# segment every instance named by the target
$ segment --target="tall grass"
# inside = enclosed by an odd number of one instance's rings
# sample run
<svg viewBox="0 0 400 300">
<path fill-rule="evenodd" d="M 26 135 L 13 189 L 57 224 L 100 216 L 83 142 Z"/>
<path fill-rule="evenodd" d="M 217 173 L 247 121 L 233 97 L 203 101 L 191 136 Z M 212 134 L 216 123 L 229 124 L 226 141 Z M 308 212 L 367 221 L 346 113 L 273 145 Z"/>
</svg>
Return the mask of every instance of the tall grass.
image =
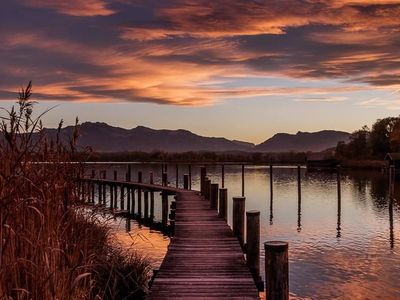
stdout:
<svg viewBox="0 0 400 300">
<path fill-rule="evenodd" d="M 0 137 L 0 293 L 0 299 L 128 299 L 141 298 L 146 291 L 149 269 L 147 261 L 137 254 L 129 254 L 109 244 L 108 228 L 100 223 L 95 214 L 81 208 L 82 204 L 77 191 L 77 179 L 84 174 L 83 164 L 69 164 L 75 151 L 75 145 L 79 134 L 77 125 L 68 144 L 63 143 L 58 135 L 51 141 L 42 132 L 41 115 L 34 117 L 32 113 L 34 102 L 30 100 L 32 87 L 30 83 L 19 95 L 17 105 L 10 110 L 3 109 Z M 48 163 L 39 165 L 39 161 Z M 60 121 L 59 132 L 62 126 Z"/>
</svg>

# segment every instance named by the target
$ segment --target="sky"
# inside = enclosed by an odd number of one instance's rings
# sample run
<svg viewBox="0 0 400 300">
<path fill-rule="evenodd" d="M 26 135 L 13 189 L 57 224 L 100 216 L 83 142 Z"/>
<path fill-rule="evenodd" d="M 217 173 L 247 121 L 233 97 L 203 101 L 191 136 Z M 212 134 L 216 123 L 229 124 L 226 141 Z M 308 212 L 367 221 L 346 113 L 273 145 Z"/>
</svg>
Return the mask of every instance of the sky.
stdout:
<svg viewBox="0 0 400 300">
<path fill-rule="evenodd" d="M 67 124 L 73 124 L 77 116 L 82 121 L 99 121 L 126 128 L 132 128 L 140 125 L 156 128 L 178 129 L 183 128 L 205 136 L 219 136 L 259 143 L 279 132 L 315 131 L 326 129 L 353 131 L 380 118 L 400 115 L 400 0 L 217 0 L 67 0 L 2 0 L 0 10 L 0 107 L 9 108 L 15 101 L 18 90 L 32 80 L 37 113 L 54 106 L 44 117 L 44 125 L 54 128 L 61 118 Z"/>
</svg>

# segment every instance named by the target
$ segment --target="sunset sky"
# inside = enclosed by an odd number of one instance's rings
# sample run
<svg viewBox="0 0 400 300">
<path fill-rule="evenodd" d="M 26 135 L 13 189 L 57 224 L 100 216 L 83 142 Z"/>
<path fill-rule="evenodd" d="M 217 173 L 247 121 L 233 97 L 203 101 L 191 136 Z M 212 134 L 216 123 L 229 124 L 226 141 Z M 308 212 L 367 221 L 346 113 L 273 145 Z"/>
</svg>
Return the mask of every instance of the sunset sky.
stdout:
<svg viewBox="0 0 400 300">
<path fill-rule="evenodd" d="M 45 125 L 53 127 L 61 117 L 70 125 L 77 115 L 81 121 L 99 121 L 127 128 L 143 125 L 154 128 L 187 129 L 202 135 L 227 137 L 259 143 L 277 132 L 317 131 L 323 129 L 354 130 L 379 118 L 398 115 L 400 111 L 400 0 L 277 0 L 273 1 L 191 0 L 7 0 L 0 3 L 0 106 L 9 108 L 16 97 L 16 92 L 31 79 L 34 86 L 34 99 L 39 101 L 38 110 L 59 105 L 45 117 Z"/>
</svg>

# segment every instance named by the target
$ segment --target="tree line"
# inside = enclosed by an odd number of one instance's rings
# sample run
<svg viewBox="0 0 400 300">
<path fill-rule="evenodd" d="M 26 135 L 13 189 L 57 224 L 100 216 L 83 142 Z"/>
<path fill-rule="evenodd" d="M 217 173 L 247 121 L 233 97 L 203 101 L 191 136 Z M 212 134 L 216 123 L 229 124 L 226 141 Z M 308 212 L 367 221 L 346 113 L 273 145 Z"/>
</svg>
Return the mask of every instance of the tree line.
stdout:
<svg viewBox="0 0 400 300">
<path fill-rule="evenodd" d="M 365 125 L 360 129 L 355 131 L 350 135 L 350 139 L 348 143 L 342 142 L 337 143 L 336 154 L 338 158 L 357 159 L 383 159 L 386 154 L 390 152 L 400 152 L 400 117 L 386 117 L 388 118 L 379 119 L 373 124 L 371 128 Z"/>
</svg>

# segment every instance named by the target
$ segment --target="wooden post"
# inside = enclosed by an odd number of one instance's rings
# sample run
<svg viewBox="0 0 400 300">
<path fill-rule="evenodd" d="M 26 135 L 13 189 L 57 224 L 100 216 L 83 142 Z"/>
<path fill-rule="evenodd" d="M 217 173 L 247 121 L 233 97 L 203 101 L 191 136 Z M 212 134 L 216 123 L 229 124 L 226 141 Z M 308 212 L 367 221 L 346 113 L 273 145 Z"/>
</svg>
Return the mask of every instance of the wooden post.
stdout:
<svg viewBox="0 0 400 300">
<path fill-rule="evenodd" d="M 245 197 L 233 197 L 233 214 L 232 227 L 234 235 L 238 238 L 239 242 L 242 247 L 244 246 L 244 235 L 245 207 Z"/>
<path fill-rule="evenodd" d="M 138 218 L 141 219 L 142 215 L 142 190 L 139 186 L 137 189 L 137 196 L 138 200 L 137 204 L 138 208 Z M 142 183 L 142 172 L 140 171 L 138 171 L 138 183 Z"/>
<path fill-rule="evenodd" d="M 395 176 L 395 169 L 394 165 L 391 165 L 389 169 L 389 197 L 393 197 L 394 193 Z"/>
<path fill-rule="evenodd" d="M 109 187 L 110 189 L 110 209 L 113 209 L 114 205 L 114 190 L 113 192 L 114 185 L 112 184 L 111 183 Z"/>
<path fill-rule="evenodd" d="M 210 196 L 210 207 L 216 209 L 218 208 L 218 197 L 219 185 L 216 183 L 212 184 L 211 183 Z"/>
<path fill-rule="evenodd" d="M 145 190 L 144 193 L 144 219 L 147 220 L 148 220 L 149 216 L 148 213 L 149 215 L 149 195 L 147 190 Z"/>
<path fill-rule="evenodd" d="M 186 174 L 184 174 L 184 181 L 183 179 L 184 183 L 184 189 L 188 190 L 189 188 L 189 176 Z"/>
<path fill-rule="evenodd" d="M 270 178 L 270 196 L 272 200 L 273 197 L 273 167 L 271 163 L 269 168 Z"/>
<path fill-rule="evenodd" d="M 298 191 L 298 196 L 301 200 L 301 168 L 299 164 L 297 167 L 297 175 Z"/>
<path fill-rule="evenodd" d="M 221 172 L 222 170 L 221 179 L 222 182 L 221 183 L 223 189 L 225 186 L 225 177 L 224 179 L 225 175 L 224 164 L 222 164 L 222 168 Z"/>
<path fill-rule="evenodd" d="M 211 180 L 209 180 L 208 178 L 204 180 L 204 196 L 206 200 L 210 201 L 211 191 Z"/>
<path fill-rule="evenodd" d="M 120 209 L 123 210 L 125 209 L 125 202 L 124 197 L 125 199 L 125 194 L 124 185 L 121 184 L 120 189 L 121 193 L 120 198 Z"/>
<path fill-rule="evenodd" d="M 178 178 L 179 175 L 178 164 L 176 164 L 176 175 L 175 173 L 176 177 L 176 188 L 178 188 L 179 184 L 179 176 Z"/>
<path fill-rule="evenodd" d="M 259 288 L 262 281 L 260 277 L 260 211 L 252 210 L 246 212 L 246 222 L 247 226 L 246 237 L 246 263 L 249 268 L 255 282 Z"/>
<path fill-rule="evenodd" d="M 226 188 L 223 188 L 219 189 L 219 217 L 222 217 L 226 222 L 227 220 L 227 190 Z"/>
<path fill-rule="evenodd" d="M 244 177 L 245 167 L 246 166 L 242 165 L 242 197 L 244 197 L 245 190 L 244 181 Z"/>
<path fill-rule="evenodd" d="M 103 197 L 103 203 L 105 206 L 106 202 L 106 183 L 103 183 L 103 189 L 102 193 Z M 103 180 L 106 180 L 106 170 L 103 170 Z"/>
<path fill-rule="evenodd" d="M 297 176 L 298 194 L 298 214 L 297 227 L 297 231 L 300 232 L 301 230 L 301 169 L 299 164 L 297 167 Z"/>
<path fill-rule="evenodd" d="M 130 182 L 131 180 L 131 165 L 129 164 L 127 168 L 126 181 Z"/>
<path fill-rule="evenodd" d="M 132 215 L 135 215 L 135 189 L 133 186 L 130 190 L 131 196 L 131 211 Z"/>
<path fill-rule="evenodd" d="M 269 241 L 264 243 L 265 255 L 265 267 L 266 295 L 266 299 L 271 300 L 288 300 L 289 296 L 288 255 L 288 243 L 279 241 Z"/>
<path fill-rule="evenodd" d="M 91 201 L 94 205 L 95 199 L 95 185 L 92 181 L 91 183 Z M 93 169 L 91 174 L 91 178 L 94 179 L 95 177 L 95 170 Z"/>
<path fill-rule="evenodd" d="M 162 185 L 164 186 L 168 186 L 168 175 L 165 171 L 162 175 Z"/>
<path fill-rule="evenodd" d="M 150 191 L 150 219 L 153 220 L 154 218 L 154 192 L 152 191 Z M 154 184 L 154 179 L 153 172 L 151 172 L 150 175 L 150 184 Z"/>
<path fill-rule="evenodd" d="M 118 185 L 116 184 L 114 184 L 114 207 L 116 210 L 118 206 L 117 202 L 119 201 L 117 201 L 118 195 Z"/>
<path fill-rule="evenodd" d="M 131 212 L 131 189 L 128 185 L 126 188 L 127 192 L 127 210 L 130 215 Z"/>
<path fill-rule="evenodd" d="M 335 237 L 340 238 L 341 236 L 341 185 L 340 170 L 338 166 L 337 171 L 337 211 L 337 236 Z"/>
<path fill-rule="evenodd" d="M 162 200 L 162 225 L 165 229 L 167 227 L 168 223 L 168 196 L 166 192 L 162 192 L 161 194 Z"/>
<path fill-rule="evenodd" d="M 200 189 L 201 195 L 205 196 L 204 195 L 204 183 L 206 176 L 206 168 L 205 166 L 201 166 L 200 169 Z"/>
<path fill-rule="evenodd" d="M 102 187 L 102 184 L 99 180 L 98 183 L 98 204 L 101 204 L 102 200 L 102 189 L 103 191 Z"/>
<path fill-rule="evenodd" d="M 189 182 L 189 189 L 191 189 L 192 185 L 192 177 L 191 168 L 191 164 L 188 165 L 189 180 L 188 178 Z"/>
</svg>

